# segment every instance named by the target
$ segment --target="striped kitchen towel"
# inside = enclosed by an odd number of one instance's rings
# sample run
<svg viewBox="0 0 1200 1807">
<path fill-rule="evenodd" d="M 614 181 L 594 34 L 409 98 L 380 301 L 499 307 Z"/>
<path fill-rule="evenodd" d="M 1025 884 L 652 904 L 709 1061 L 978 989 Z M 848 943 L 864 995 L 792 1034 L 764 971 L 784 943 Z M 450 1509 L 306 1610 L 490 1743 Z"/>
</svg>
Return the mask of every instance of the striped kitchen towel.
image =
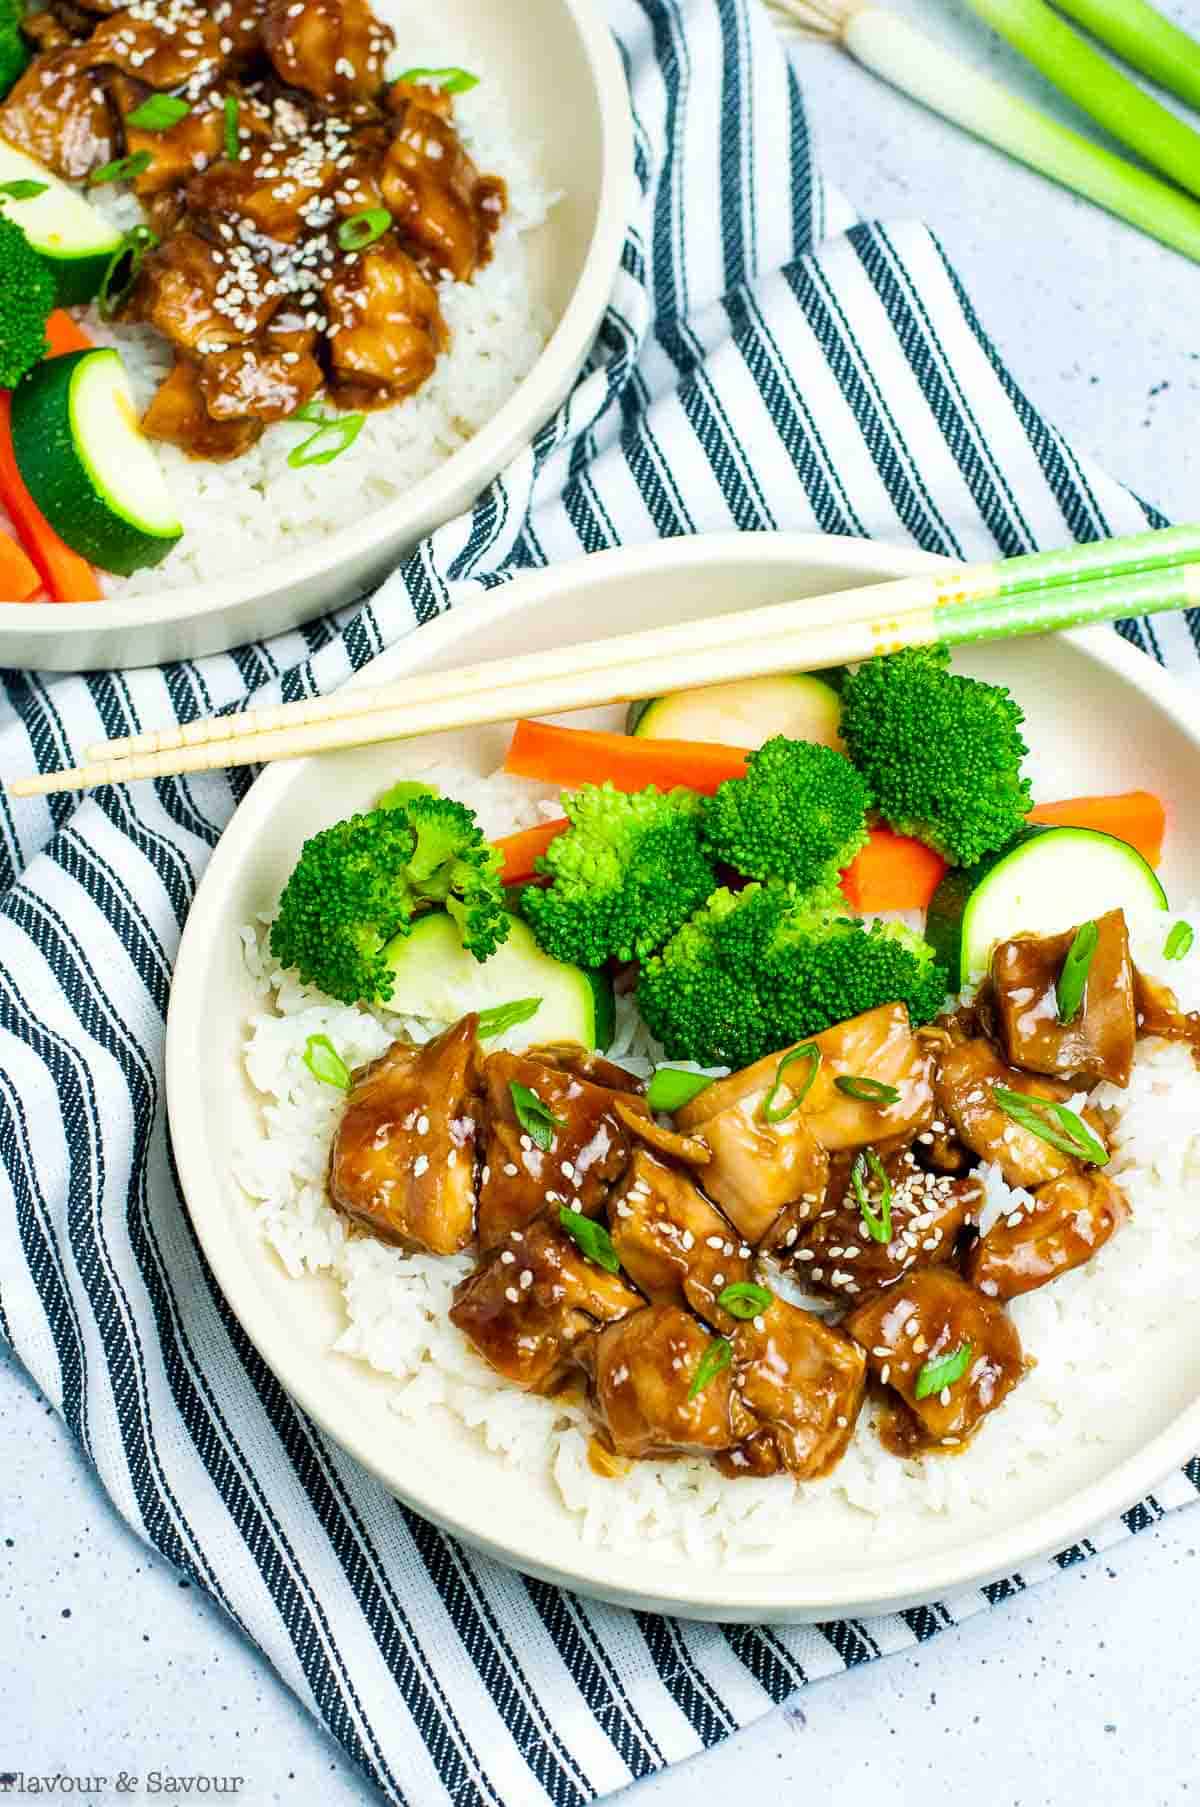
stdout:
<svg viewBox="0 0 1200 1807">
<path fill-rule="evenodd" d="M 4 807 L 0 820 L 0 1142 L 7 1194 L 0 1215 L 0 1330 L 56 1407 L 127 1523 L 220 1603 L 386 1797 L 418 1806 L 574 1807 L 716 1742 L 806 1681 L 907 1646 L 998 1602 L 1056 1566 L 881 1621 L 766 1630 L 685 1624 L 589 1604 L 482 1560 L 399 1507 L 285 1398 L 217 1296 L 176 1193 L 164 1122 L 163 1021 L 173 956 L 196 882 L 249 779 L 237 772 Z M 369 601 L 271 643 L 163 670 L 46 680 L 17 670 L 2 675 L 0 770 L 69 763 L 94 739 L 261 698 L 326 690 L 448 604 L 487 608 L 487 590 L 521 570 L 615 544 L 726 529 L 806 529 L 907 541 L 931 551 L 978 558 L 1134 530 L 1160 518 L 1076 453 L 1015 388 L 937 241 L 919 225 L 853 223 L 831 201 L 811 161 L 802 95 L 757 0 L 607 0 L 635 102 L 639 193 L 618 282 L 591 360 L 562 411 L 467 514 L 439 532 Z M 1200 677 L 1194 619 L 1125 624 L 1126 636 L 1188 677 Z M 1196 1495 L 1196 1463 L 1157 1496 L 1057 1562 L 1071 1563 Z"/>
</svg>

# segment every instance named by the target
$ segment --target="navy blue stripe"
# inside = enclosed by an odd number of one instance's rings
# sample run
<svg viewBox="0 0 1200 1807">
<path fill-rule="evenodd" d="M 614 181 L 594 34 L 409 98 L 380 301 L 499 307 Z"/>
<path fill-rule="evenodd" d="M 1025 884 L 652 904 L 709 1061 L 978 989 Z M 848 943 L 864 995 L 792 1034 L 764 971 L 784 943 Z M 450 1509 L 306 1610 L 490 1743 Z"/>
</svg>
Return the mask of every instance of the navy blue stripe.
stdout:
<svg viewBox="0 0 1200 1807">
<path fill-rule="evenodd" d="M 603 1730 L 635 1780 L 666 1764 L 664 1753 L 631 1701 L 616 1663 L 607 1660 L 602 1647 L 594 1637 L 583 1605 L 572 1596 L 543 1582 L 526 1577 L 524 1589 L 596 1722 Z"/>
<path fill-rule="evenodd" d="M 705 1749 L 719 1742 L 737 1726 L 735 1720 L 704 1678 L 699 1675 L 684 1645 L 681 1629 L 674 1620 L 638 1612 L 635 1618 L 662 1684 L 686 1718 Z"/>
</svg>

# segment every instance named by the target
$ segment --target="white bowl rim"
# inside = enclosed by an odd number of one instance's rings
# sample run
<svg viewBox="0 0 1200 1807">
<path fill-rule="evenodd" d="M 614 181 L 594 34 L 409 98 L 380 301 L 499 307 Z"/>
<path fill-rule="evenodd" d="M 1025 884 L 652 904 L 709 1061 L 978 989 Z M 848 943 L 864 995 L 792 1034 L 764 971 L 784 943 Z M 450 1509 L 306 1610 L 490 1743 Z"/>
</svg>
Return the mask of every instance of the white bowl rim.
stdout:
<svg viewBox="0 0 1200 1807">
<path fill-rule="evenodd" d="M 1021 1524 L 949 1548 L 943 1555 L 895 1562 L 883 1593 L 872 1576 L 870 1601 L 848 1598 L 844 1579 L 829 1588 L 808 1574 L 800 1596 L 790 1570 L 678 1571 L 626 1552 L 579 1547 L 568 1568 L 547 1563 L 538 1549 L 489 1535 L 486 1502 L 456 1510 L 423 1497 L 420 1476 L 396 1477 L 351 1426 L 331 1422 L 317 1390 L 289 1379 L 290 1340 L 267 1319 L 256 1322 L 254 1288 L 245 1284 L 236 1249 L 206 1184 L 188 1185 L 189 1173 L 202 1177 L 207 1169 L 202 1112 L 182 1109 L 192 1080 L 183 1025 L 203 1012 L 205 972 L 212 936 L 198 907 L 206 890 L 219 894 L 303 760 L 267 769 L 252 786 L 218 843 L 185 923 L 169 998 L 166 1050 L 168 1112 L 179 1180 L 196 1234 L 229 1307 L 284 1389 L 326 1432 L 405 1504 L 448 1532 L 521 1572 L 613 1603 L 700 1619 L 789 1622 L 899 1610 L 1017 1573 L 1039 1558 L 1071 1548 L 1099 1524 L 1125 1511 L 1200 1450 L 1200 1399 L 1193 1401 L 1153 1438 L 1092 1483 Z M 665 565 L 731 558 L 757 540 L 764 555 L 785 562 L 808 557 L 826 565 L 860 566 L 876 556 L 882 575 L 922 571 L 945 561 L 908 547 L 817 534 L 723 533 L 617 548 L 520 576 L 479 605 L 507 614 L 569 590 L 572 572 L 604 566 L 606 576 L 651 576 Z M 1145 693 L 1200 750 L 1200 734 L 1188 694 L 1168 672 L 1103 626 L 1064 635 L 1089 659 Z M 450 612 L 420 629 L 423 652 L 458 639 L 471 608 Z M 376 681 L 384 670 L 400 670 L 414 641 L 410 635 L 365 666 L 350 682 Z"/>
<path fill-rule="evenodd" d="M 582 366 L 606 304 L 626 234 L 634 189 L 633 126 L 627 83 L 616 42 L 601 12 L 588 0 L 559 0 L 574 22 L 595 83 L 603 145 L 601 177 L 595 224 L 578 281 L 559 323 L 526 377 L 494 416 L 460 448 L 401 497 L 278 561 L 270 570 L 273 589 L 286 582 L 294 587 L 333 570 L 351 545 L 356 553 L 382 545 L 399 529 L 398 517 L 415 520 L 441 509 L 441 498 L 461 487 L 472 469 L 482 473 L 515 433 L 520 446 L 527 447 L 534 435 L 528 424 L 539 414 L 539 397 L 566 392 Z M 27 640 L 60 642 L 75 625 L 93 637 L 175 622 L 198 620 L 242 604 L 254 572 L 250 570 L 161 593 L 75 605 L 0 601 L 0 642 L 9 630 Z"/>
</svg>

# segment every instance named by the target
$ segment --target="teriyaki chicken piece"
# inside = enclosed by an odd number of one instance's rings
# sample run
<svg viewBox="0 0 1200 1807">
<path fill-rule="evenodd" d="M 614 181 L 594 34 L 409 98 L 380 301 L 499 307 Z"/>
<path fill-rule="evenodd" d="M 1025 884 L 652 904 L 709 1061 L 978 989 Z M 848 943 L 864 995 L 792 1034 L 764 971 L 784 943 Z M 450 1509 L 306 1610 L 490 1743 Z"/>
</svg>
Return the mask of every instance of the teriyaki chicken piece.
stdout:
<svg viewBox="0 0 1200 1807">
<path fill-rule="evenodd" d="M 527 1230 L 511 1232 L 457 1288 L 449 1317 L 487 1363 L 508 1380 L 532 1392 L 551 1392 L 575 1364 L 582 1338 L 644 1306 L 644 1301 L 621 1277 L 586 1259 L 573 1241 L 549 1215 L 532 1223 Z"/>
<path fill-rule="evenodd" d="M 1126 1087 L 1132 1070 L 1137 1032 L 1134 995 L 1134 974 L 1124 913 L 1115 909 L 1080 929 L 1050 936 L 1020 936 L 999 944 L 993 954 L 991 970 L 997 1025 L 1002 1046 L 1010 1064 L 1033 1072 L 1077 1080 L 1088 1087 L 1104 1080 Z M 1081 995 L 1065 1021 L 1060 1014 L 1059 981 L 1078 934 L 1091 930 L 1095 939 Z"/>
<path fill-rule="evenodd" d="M 749 1245 L 700 1191 L 687 1172 L 669 1165 L 641 1147 L 634 1154 L 624 1180 L 608 1202 L 608 1218 L 612 1243 L 623 1270 L 653 1303 L 691 1307 L 706 1322 L 726 1331 L 737 1322 L 716 1302 L 726 1287 L 748 1281 L 751 1270 Z"/>
<path fill-rule="evenodd" d="M 637 1081 L 623 1070 L 580 1051 L 545 1049 L 519 1055 L 499 1051 L 483 1062 L 486 1103 L 486 1133 L 478 1216 L 480 1246 L 486 1250 L 501 1242 L 513 1229 L 523 1229 L 544 1211 L 566 1206 L 589 1217 L 599 1214 L 613 1185 L 623 1176 L 631 1156 L 631 1138 L 616 1105 L 649 1116 Z"/>
<path fill-rule="evenodd" d="M 653 1305 L 618 1321 L 600 1333 L 587 1352 L 592 1404 L 603 1434 L 617 1455 L 635 1458 L 710 1454 L 731 1448 L 754 1430 L 754 1421 L 734 1390 L 727 1343 L 713 1336 L 692 1314 L 674 1305 Z"/>
<path fill-rule="evenodd" d="M 398 1041 L 381 1057 L 356 1074 L 330 1155 L 329 1194 L 338 1208 L 379 1237 L 407 1249 L 448 1256 L 465 1248 L 475 1239 L 475 1139 L 481 1113 L 476 1015 L 470 1015 L 424 1046 Z"/>
<path fill-rule="evenodd" d="M 1131 1217 L 1128 1201 L 1120 1188 L 1102 1173 L 1093 1169 L 1064 1175 L 1041 1186 L 1033 1195 L 1032 1205 L 1022 1205 L 990 1227 L 969 1251 L 963 1265 L 966 1278 L 987 1296 L 1005 1301 L 1036 1289 L 1089 1261 Z"/>
<path fill-rule="evenodd" d="M 844 1321 L 844 1330 L 864 1349 L 871 1374 L 899 1400 L 879 1427 L 884 1442 L 895 1454 L 912 1455 L 957 1447 L 971 1437 L 987 1415 L 998 1407 L 1023 1377 L 1026 1365 L 1018 1332 L 1001 1305 L 981 1293 L 948 1267 L 934 1267 L 909 1274 L 896 1285 L 854 1309 Z"/>
<path fill-rule="evenodd" d="M 759 1426 L 751 1435 L 718 1458 L 718 1466 L 729 1476 L 762 1476 L 785 1472 L 802 1481 L 826 1476 L 838 1464 L 852 1438 L 864 1397 L 866 1364 L 862 1351 L 841 1330 L 825 1325 L 815 1316 L 776 1297 L 752 1318 L 739 1323 L 732 1336 L 732 1387 L 736 1398 Z"/>
<path fill-rule="evenodd" d="M 982 1183 L 973 1175 L 957 1177 L 919 1168 L 911 1150 L 900 1146 L 873 1160 L 865 1152 L 835 1156 L 826 1205 L 814 1223 L 795 1234 L 789 1229 L 775 1254 L 808 1291 L 849 1300 L 892 1285 L 912 1269 L 953 1262 L 962 1230 L 974 1221 L 985 1195 Z"/>
</svg>

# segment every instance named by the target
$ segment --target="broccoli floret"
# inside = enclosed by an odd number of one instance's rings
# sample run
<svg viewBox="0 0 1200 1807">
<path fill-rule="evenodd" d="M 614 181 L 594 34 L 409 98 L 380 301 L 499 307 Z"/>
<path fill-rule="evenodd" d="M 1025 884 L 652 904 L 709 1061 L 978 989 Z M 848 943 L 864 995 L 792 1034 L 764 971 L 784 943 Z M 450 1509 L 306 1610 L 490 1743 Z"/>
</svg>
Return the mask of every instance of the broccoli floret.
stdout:
<svg viewBox="0 0 1200 1807">
<path fill-rule="evenodd" d="M 762 880 L 777 878 L 793 882 L 801 891 L 833 898 L 840 872 L 867 841 L 866 811 L 871 801 L 868 785 L 844 755 L 824 745 L 776 736 L 750 755 L 745 776 L 722 783 L 704 812 L 703 837 L 708 852 L 741 875 Z"/>
<path fill-rule="evenodd" d="M 642 1014 L 670 1057 L 739 1068 L 795 1041 L 885 1003 L 904 1002 L 915 1025 L 930 1020 L 943 1006 L 948 978 L 927 943 L 901 925 L 866 924 L 828 909 L 817 909 L 791 884 L 751 884 L 738 893 L 720 889 L 643 968 L 636 998 Z"/>
<path fill-rule="evenodd" d="M 500 856 L 484 839 L 471 811 L 451 800 L 415 795 L 401 808 L 378 809 L 333 825 L 307 840 L 285 888 L 270 936 L 271 952 L 283 965 L 296 968 L 304 981 L 345 1002 L 385 1002 L 391 995 L 394 977 L 384 952 L 391 938 L 409 931 L 416 916 L 441 905 L 456 919 L 464 946 L 482 962 L 505 940 L 509 927 L 499 877 Z"/>
<path fill-rule="evenodd" d="M 6 95 L 31 61 L 30 51 L 20 30 L 20 24 L 24 14 L 23 0 L 0 0 L 0 97 Z"/>
<path fill-rule="evenodd" d="M 400 810 L 416 834 L 408 875 L 419 902 L 442 904 L 457 922 L 464 947 L 483 963 L 507 937 L 509 924 L 501 878 L 502 856 L 485 838 L 472 811 L 456 801 L 431 794 L 410 796 Z"/>
<path fill-rule="evenodd" d="M 410 927 L 415 903 L 407 872 L 416 837 L 401 811 L 375 811 L 337 823 L 307 840 L 282 895 L 270 938 L 271 953 L 285 966 L 296 968 L 302 979 L 345 1003 L 385 1001 L 391 994 L 394 976 L 382 953 L 390 939 Z"/>
<path fill-rule="evenodd" d="M 0 388 L 13 388 L 22 376 L 47 354 L 45 325 L 56 299 L 54 279 L 45 261 L 33 249 L 20 229 L 0 210 L 0 293 L 4 300 L 0 312 Z"/>
<path fill-rule="evenodd" d="M 1022 826 L 1032 801 L 1029 781 L 1021 777 L 1021 763 L 1028 749 L 1019 731 L 1025 717 L 1006 689 L 950 673 L 947 648 L 909 649 L 867 662 L 843 682 L 841 730 L 850 754 L 873 792 L 876 807 L 892 828 L 925 841 L 953 864 L 971 865 L 989 851 L 1005 846 Z"/>
<path fill-rule="evenodd" d="M 540 945 L 555 958 L 596 968 L 612 957 L 624 961 L 642 957 L 661 945 L 712 892 L 716 875 L 701 846 L 699 830 L 701 798 L 682 788 L 665 794 L 654 787 L 633 794 L 621 793 L 608 782 L 600 786 L 586 785 L 562 801 L 571 826 L 552 842 L 536 868 L 553 881 L 548 888 L 528 887 L 522 906 Z"/>
</svg>

